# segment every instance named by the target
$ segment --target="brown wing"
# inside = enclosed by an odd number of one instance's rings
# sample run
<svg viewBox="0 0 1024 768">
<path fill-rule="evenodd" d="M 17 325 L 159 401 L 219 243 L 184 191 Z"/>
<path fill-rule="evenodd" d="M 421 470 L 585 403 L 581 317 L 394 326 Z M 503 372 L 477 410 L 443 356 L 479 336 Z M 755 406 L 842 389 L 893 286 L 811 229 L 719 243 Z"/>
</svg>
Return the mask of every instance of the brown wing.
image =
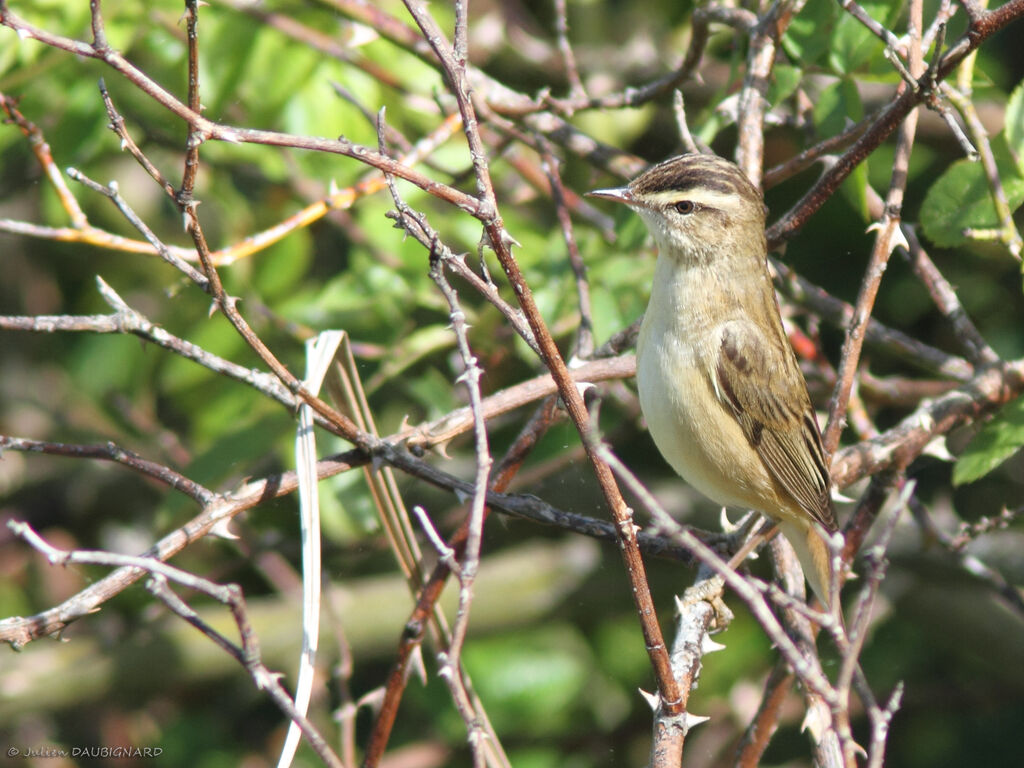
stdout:
<svg viewBox="0 0 1024 768">
<path fill-rule="evenodd" d="M 795 357 L 785 338 L 771 339 L 750 321 L 731 321 L 724 327 L 715 372 L 720 396 L 736 418 L 748 440 L 772 475 L 810 516 L 830 533 L 837 529 L 830 493 L 830 477 L 825 461 L 818 425 Z"/>
</svg>

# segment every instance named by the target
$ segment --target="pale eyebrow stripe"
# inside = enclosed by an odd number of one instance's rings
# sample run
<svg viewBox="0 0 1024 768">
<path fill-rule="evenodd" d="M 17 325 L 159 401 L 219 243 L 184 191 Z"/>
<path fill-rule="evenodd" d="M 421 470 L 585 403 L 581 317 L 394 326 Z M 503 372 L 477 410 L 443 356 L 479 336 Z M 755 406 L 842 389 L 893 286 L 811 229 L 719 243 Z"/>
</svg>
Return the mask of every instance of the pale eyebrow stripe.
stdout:
<svg viewBox="0 0 1024 768">
<path fill-rule="evenodd" d="M 650 199 L 657 205 L 669 205 L 684 198 L 711 208 L 722 208 L 735 203 L 737 194 L 735 191 L 721 192 L 705 187 L 691 189 L 667 190 L 650 195 Z"/>
</svg>

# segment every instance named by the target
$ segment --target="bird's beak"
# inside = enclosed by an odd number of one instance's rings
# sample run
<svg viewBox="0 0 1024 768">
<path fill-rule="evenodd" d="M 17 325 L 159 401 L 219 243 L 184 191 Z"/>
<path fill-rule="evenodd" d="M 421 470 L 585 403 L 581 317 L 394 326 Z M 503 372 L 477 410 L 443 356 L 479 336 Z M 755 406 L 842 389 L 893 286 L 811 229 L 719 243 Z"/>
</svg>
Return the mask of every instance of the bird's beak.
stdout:
<svg viewBox="0 0 1024 768">
<path fill-rule="evenodd" d="M 589 197 L 605 199 L 635 207 L 642 205 L 635 197 L 629 187 L 618 188 L 600 189 L 587 192 L 585 196 Z"/>
</svg>

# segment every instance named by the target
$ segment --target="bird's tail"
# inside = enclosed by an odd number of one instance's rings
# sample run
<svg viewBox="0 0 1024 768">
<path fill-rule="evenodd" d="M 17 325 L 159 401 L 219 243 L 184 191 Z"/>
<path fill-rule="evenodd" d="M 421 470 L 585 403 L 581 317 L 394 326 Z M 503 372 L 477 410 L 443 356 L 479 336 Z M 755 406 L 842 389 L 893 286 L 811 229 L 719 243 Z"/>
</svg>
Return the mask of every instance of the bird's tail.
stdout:
<svg viewBox="0 0 1024 768">
<path fill-rule="evenodd" d="M 778 524 L 782 533 L 793 547 L 809 584 L 814 592 L 826 608 L 832 609 L 831 585 L 834 581 L 832 557 L 823 533 L 816 525 L 799 521 L 781 520 Z"/>
</svg>

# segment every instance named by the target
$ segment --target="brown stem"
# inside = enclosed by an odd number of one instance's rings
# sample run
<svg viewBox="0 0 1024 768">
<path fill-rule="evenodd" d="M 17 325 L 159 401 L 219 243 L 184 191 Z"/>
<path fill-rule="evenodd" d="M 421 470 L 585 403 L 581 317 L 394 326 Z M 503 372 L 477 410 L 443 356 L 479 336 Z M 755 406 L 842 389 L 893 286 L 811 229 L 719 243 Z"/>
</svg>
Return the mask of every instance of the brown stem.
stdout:
<svg viewBox="0 0 1024 768">
<path fill-rule="evenodd" d="M 907 173 L 917 125 L 917 111 L 908 116 L 900 128 L 890 186 L 883 214 L 877 225 L 879 230 L 855 306 L 853 322 L 845 338 L 838 370 L 838 381 L 830 404 L 828 420 L 821 435 L 826 455 L 832 455 L 838 446 L 853 385 L 853 380 L 858 367 L 866 329 L 887 264 L 900 236 L 900 215 L 907 178 Z M 920 55 L 920 30 L 918 26 L 916 41 L 911 44 L 911 71 L 917 76 L 922 70 Z"/>
</svg>

